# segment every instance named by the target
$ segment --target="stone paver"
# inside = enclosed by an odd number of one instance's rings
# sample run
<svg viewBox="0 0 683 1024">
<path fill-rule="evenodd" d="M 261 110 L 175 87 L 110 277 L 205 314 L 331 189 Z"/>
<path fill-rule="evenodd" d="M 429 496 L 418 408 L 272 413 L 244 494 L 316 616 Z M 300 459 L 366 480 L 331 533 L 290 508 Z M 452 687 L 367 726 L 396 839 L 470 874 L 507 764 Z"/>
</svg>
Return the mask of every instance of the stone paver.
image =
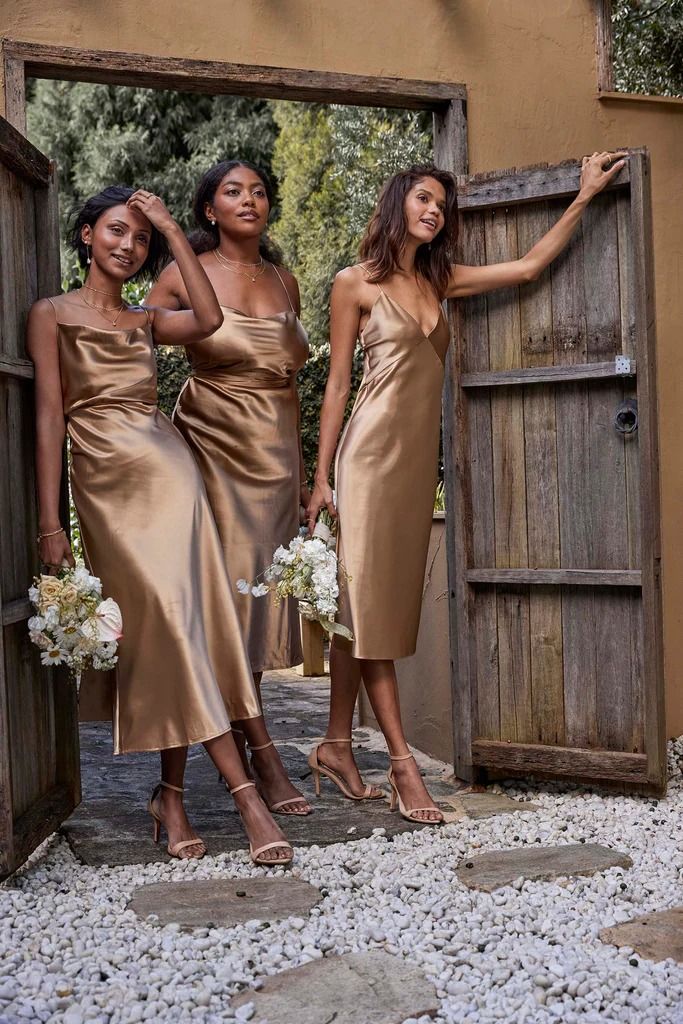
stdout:
<svg viewBox="0 0 683 1024">
<path fill-rule="evenodd" d="M 270 728 L 292 780 L 310 800 L 316 812 L 308 817 L 278 816 L 277 820 L 294 846 L 323 845 L 371 836 L 373 829 L 383 828 L 389 836 L 424 827 L 389 812 L 387 803 L 380 801 L 357 803 L 344 799 L 331 782 L 322 779 L 322 797 L 317 800 L 305 757 L 324 732 L 327 720 L 329 679 L 304 680 L 293 671 L 269 672 L 262 685 Z M 81 728 L 81 759 L 83 802 L 61 828 L 80 860 L 91 865 L 121 865 L 169 860 L 164 842 L 156 847 L 151 840 L 152 823 L 145 810 L 149 794 L 158 779 L 159 761 L 157 754 L 134 754 L 113 758 L 110 723 L 82 723 Z M 240 818 L 223 786 L 218 784 L 215 769 L 200 745 L 190 748 L 186 777 L 186 804 L 190 818 L 211 854 L 247 849 Z M 366 781 L 386 787 L 387 756 L 370 730 L 358 729 L 355 734 L 354 753 Z M 443 800 L 453 789 L 447 777 L 428 774 L 427 781 L 438 803 L 452 811 Z M 460 810 L 448 820 L 458 820 L 464 813 Z"/>
<path fill-rule="evenodd" d="M 669 910 L 657 912 L 635 918 L 630 921 L 607 928 L 599 932 L 600 939 L 607 944 L 630 947 L 640 956 L 649 960 L 658 961 L 670 958 L 683 963 L 683 907 L 677 907 Z"/>
<path fill-rule="evenodd" d="M 457 865 L 457 876 L 467 887 L 489 892 L 509 884 L 521 877 L 528 880 L 547 880 L 560 876 L 588 875 L 614 867 L 631 868 L 632 862 L 628 856 L 618 851 L 596 844 L 569 844 L 561 846 L 511 849 L 467 857 Z"/>
<path fill-rule="evenodd" d="M 514 800 L 504 795 L 486 792 L 480 793 L 474 792 L 469 794 L 465 793 L 459 799 L 469 819 L 477 820 L 504 814 L 531 812 L 537 811 L 539 805 L 529 801 Z"/>
<path fill-rule="evenodd" d="M 255 1011 L 251 1018 L 252 1024 L 285 1024 L 290 1021 L 299 1024 L 399 1024 L 407 1019 L 436 1014 L 439 1002 L 434 986 L 426 979 L 422 971 L 405 961 L 380 951 L 330 957 L 266 978 L 260 990 L 243 992 L 230 1003 L 234 1009 L 251 1002 Z"/>
<path fill-rule="evenodd" d="M 251 920 L 270 922 L 283 920 L 290 916 L 306 916 L 322 897 L 320 891 L 309 883 L 295 879 L 254 878 L 246 880 L 203 880 L 149 884 L 136 889 L 128 906 L 142 919 L 153 913 L 158 917 L 158 926 L 175 923 L 185 930 L 200 927 L 230 927 Z"/>
</svg>

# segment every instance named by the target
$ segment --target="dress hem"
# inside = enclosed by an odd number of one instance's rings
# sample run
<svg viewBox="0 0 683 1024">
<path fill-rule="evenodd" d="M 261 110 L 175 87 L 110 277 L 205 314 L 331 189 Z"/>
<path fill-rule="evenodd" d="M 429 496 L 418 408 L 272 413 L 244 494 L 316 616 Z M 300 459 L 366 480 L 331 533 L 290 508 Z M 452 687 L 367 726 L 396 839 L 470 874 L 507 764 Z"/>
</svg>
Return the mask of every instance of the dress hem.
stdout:
<svg viewBox="0 0 683 1024">
<path fill-rule="evenodd" d="M 232 732 L 232 727 L 214 733 L 198 738 L 188 739 L 187 741 L 170 744 L 165 746 L 145 747 L 115 748 L 113 752 L 114 756 L 119 756 L 134 753 L 151 753 L 191 746 L 209 741 Z M 244 718 L 240 718 L 239 721 L 243 721 L 262 717 L 262 712 L 257 715 L 245 716 Z"/>
</svg>

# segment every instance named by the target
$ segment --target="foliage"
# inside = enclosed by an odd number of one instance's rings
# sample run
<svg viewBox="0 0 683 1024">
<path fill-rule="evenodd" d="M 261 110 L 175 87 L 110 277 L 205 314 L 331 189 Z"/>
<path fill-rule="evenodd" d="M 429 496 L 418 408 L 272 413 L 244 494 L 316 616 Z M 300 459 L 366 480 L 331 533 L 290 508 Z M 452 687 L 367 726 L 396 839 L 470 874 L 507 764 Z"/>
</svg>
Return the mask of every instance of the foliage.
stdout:
<svg viewBox="0 0 683 1024">
<path fill-rule="evenodd" d="M 426 115 L 402 111 L 278 102 L 274 106 L 274 116 L 279 132 L 273 155 L 273 168 L 280 181 L 281 212 L 272 232 L 284 254 L 287 266 L 298 278 L 302 299 L 302 316 L 314 350 L 328 341 L 328 309 L 330 288 L 336 272 L 356 261 L 358 244 L 383 182 L 399 168 L 431 158 L 431 137 Z"/>
<path fill-rule="evenodd" d="M 157 365 L 158 404 L 160 408 L 167 416 L 171 416 L 179 393 L 190 372 L 190 368 L 183 346 L 158 346 L 155 350 Z"/>
<path fill-rule="evenodd" d="M 183 228 L 192 227 L 191 201 L 200 176 L 219 160 L 237 155 L 270 168 L 270 157 L 276 134 L 269 101 L 227 96 L 209 96 L 136 88 L 41 80 L 31 83 L 31 100 L 28 106 L 28 134 L 33 143 L 57 162 L 60 181 L 60 215 L 62 239 L 66 233 L 67 220 L 74 206 L 107 185 L 117 183 L 137 187 L 144 186 L 161 195 Z M 71 278 L 76 267 L 74 255 L 63 251 L 63 272 Z"/>
<path fill-rule="evenodd" d="M 612 16 L 614 40 L 615 87 L 620 91 L 658 95 L 683 96 L 683 0 L 614 0 Z"/>
</svg>

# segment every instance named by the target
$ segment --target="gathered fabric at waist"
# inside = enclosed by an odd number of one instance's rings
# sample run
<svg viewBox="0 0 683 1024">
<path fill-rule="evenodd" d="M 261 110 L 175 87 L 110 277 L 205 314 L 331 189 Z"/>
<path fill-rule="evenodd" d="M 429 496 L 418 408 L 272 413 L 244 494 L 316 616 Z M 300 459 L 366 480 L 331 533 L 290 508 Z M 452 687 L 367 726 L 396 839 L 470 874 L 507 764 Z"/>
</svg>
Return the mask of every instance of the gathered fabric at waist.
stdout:
<svg viewBox="0 0 683 1024">
<path fill-rule="evenodd" d="M 217 368 L 209 370 L 194 369 L 189 379 L 223 390 L 250 390 L 254 389 L 275 390 L 290 388 L 293 377 L 264 371 L 250 371 L 239 373 L 231 372 L 230 370 Z"/>
</svg>

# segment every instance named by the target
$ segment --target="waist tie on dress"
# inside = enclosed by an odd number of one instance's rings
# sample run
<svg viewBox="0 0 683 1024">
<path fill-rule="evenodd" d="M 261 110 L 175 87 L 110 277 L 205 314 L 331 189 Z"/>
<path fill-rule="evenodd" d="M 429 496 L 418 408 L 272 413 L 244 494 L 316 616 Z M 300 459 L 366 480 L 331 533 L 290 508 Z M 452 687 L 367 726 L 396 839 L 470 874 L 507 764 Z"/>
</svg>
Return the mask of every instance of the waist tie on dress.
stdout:
<svg viewBox="0 0 683 1024">
<path fill-rule="evenodd" d="M 213 369 L 204 371 L 198 370 L 193 370 L 189 378 L 214 387 L 246 390 L 261 389 L 283 389 L 289 387 L 292 380 L 292 376 L 264 373 L 257 373 L 247 372 L 239 374 L 232 373 L 226 370 Z"/>
</svg>

